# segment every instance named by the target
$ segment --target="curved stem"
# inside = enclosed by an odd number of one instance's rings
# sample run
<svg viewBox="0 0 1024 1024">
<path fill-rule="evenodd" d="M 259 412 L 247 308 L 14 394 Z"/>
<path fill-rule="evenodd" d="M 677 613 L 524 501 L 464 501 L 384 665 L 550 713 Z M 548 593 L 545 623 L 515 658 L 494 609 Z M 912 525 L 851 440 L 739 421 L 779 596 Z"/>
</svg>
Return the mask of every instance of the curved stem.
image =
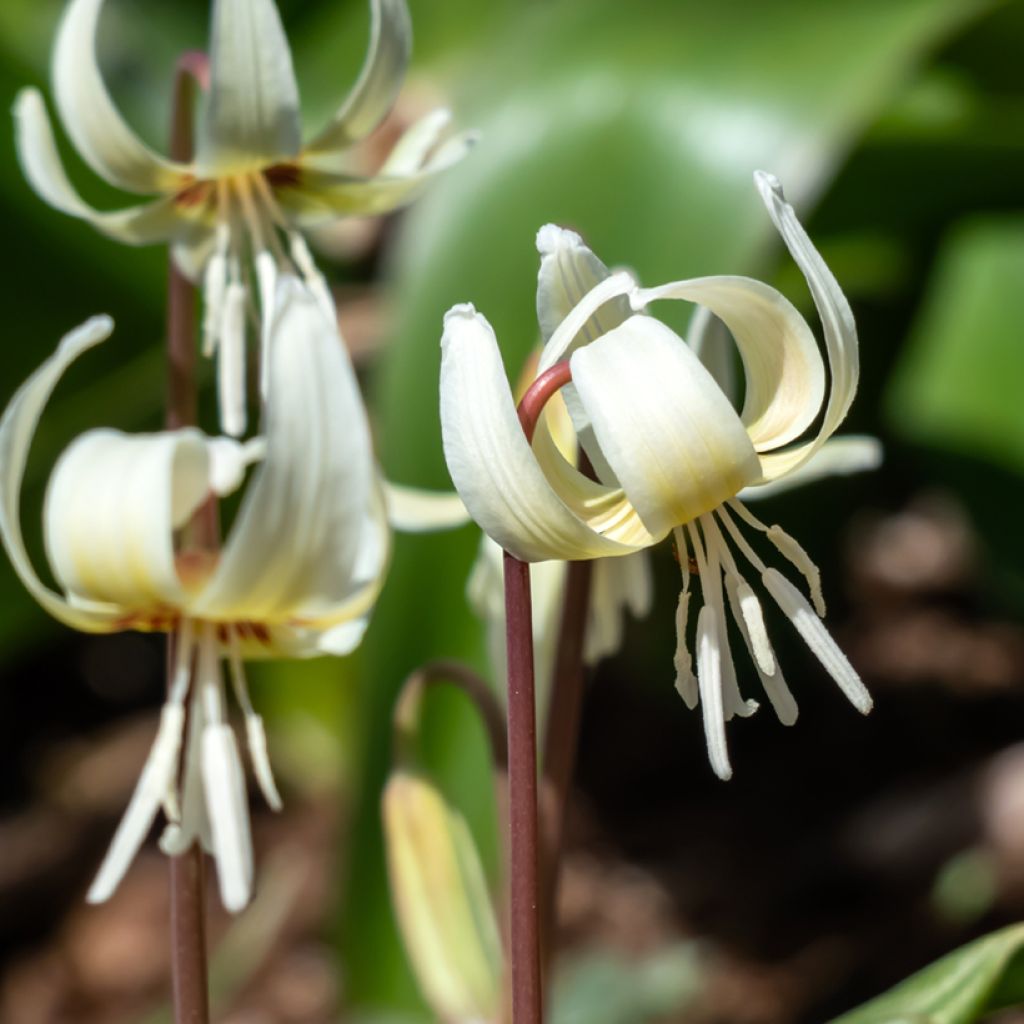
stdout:
<svg viewBox="0 0 1024 1024">
<path fill-rule="evenodd" d="M 508 710 L 509 794 L 509 930 L 513 1024 L 541 1024 L 543 1013 L 541 954 L 538 797 L 534 656 L 529 565 L 504 552 Z M 526 437 L 531 441 L 545 403 L 572 378 L 568 361 L 557 364 L 538 377 L 519 403 L 518 415 Z"/>
</svg>

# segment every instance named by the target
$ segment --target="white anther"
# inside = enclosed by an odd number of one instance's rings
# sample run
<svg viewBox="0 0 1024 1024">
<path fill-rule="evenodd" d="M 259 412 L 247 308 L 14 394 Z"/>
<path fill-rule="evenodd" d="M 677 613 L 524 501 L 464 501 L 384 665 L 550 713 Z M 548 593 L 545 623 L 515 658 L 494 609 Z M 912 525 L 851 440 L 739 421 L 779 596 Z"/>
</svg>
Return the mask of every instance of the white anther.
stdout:
<svg viewBox="0 0 1024 1024">
<path fill-rule="evenodd" d="M 246 289 L 240 282 L 232 282 L 227 288 L 222 328 L 218 351 L 218 398 L 221 427 L 226 434 L 237 437 L 245 433 L 247 418 L 246 387 Z"/>
<path fill-rule="evenodd" d="M 765 532 L 768 538 L 786 559 L 799 570 L 807 582 L 815 610 L 820 618 L 824 618 L 827 610 L 821 586 L 820 571 L 803 547 L 790 535 L 777 525 L 773 525 Z"/>
<path fill-rule="evenodd" d="M 774 569 L 767 569 L 762 578 L 764 585 L 784 613 L 788 617 L 809 647 L 836 682 L 856 709 L 866 715 L 874 705 L 871 696 L 846 657 L 805 598 L 794 585 Z"/>
</svg>

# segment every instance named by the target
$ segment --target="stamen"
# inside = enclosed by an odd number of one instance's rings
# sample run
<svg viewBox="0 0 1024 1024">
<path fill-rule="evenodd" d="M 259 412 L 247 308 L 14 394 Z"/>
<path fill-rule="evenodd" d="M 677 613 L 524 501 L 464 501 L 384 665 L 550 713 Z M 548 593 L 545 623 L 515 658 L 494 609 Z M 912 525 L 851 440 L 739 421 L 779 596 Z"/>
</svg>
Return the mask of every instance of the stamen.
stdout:
<svg viewBox="0 0 1024 1024">
<path fill-rule="evenodd" d="M 738 527 L 732 519 L 724 505 L 718 507 L 716 511 L 733 540 L 747 559 L 760 574 L 766 570 L 764 563 L 754 551 L 740 531 Z M 739 509 L 747 511 L 740 504 Z"/>
<path fill-rule="evenodd" d="M 217 642 L 214 629 L 207 624 L 200 646 L 198 676 L 206 722 L 203 730 L 201 766 L 203 787 L 222 902 L 229 911 L 237 912 L 247 904 L 251 896 L 253 875 L 251 833 L 243 772 L 234 735 L 226 721 Z"/>
<path fill-rule="evenodd" d="M 689 557 L 685 533 L 679 526 L 673 529 L 682 575 L 683 584 L 677 605 L 675 619 L 677 643 L 674 659 L 674 666 L 676 671 L 675 688 L 691 711 L 697 706 L 699 691 L 698 682 L 693 673 L 691 656 L 686 639 L 690 593 Z"/>
<path fill-rule="evenodd" d="M 245 376 L 246 378 L 245 325 L 246 290 L 240 282 L 234 281 L 228 285 L 222 324 L 222 331 L 218 352 L 218 387 L 219 413 L 222 428 L 227 435 L 238 437 L 245 433 L 247 418 Z"/>
<path fill-rule="evenodd" d="M 726 586 L 730 599 L 735 595 L 736 601 L 731 606 L 734 618 L 744 635 L 750 653 L 760 672 L 769 676 L 773 675 L 776 669 L 775 657 L 767 634 L 760 602 L 749 585 L 739 572 L 734 559 L 712 516 L 708 515 L 708 529 L 712 531 L 726 571 Z"/>
<path fill-rule="evenodd" d="M 692 710 L 697 707 L 699 692 L 699 684 L 693 673 L 691 655 L 686 642 L 690 593 L 684 590 L 679 595 L 675 619 L 677 643 L 674 659 L 674 667 L 676 671 L 675 688 L 688 708 Z"/>
<path fill-rule="evenodd" d="M 158 731 L 134 791 L 106 855 L 87 895 L 87 902 L 96 903 L 105 901 L 114 891 L 130 865 L 150 829 L 158 811 L 162 806 L 172 813 L 177 810 L 174 789 L 177 777 L 185 720 L 184 702 L 189 687 L 194 646 L 192 623 L 185 619 L 177 639 L 171 685 L 167 701 L 162 708 Z"/>
<path fill-rule="evenodd" d="M 242 662 L 238 650 L 237 636 L 232 632 L 230 640 L 229 659 L 230 674 L 234 693 L 245 718 L 247 741 L 254 772 L 259 786 L 268 805 L 275 811 L 281 811 L 283 804 L 271 769 L 263 720 L 255 711 L 250 698 Z"/>
<path fill-rule="evenodd" d="M 171 705 L 184 705 L 191 684 L 194 647 L 194 626 L 192 620 L 183 618 L 174 640 L 174 656 L 167 702 Z M 165 817 L 172 822 L 180 820 L 181 812 L 177 792 L 176 779 L 172 779 L 162 802 Z"/>
<path fill-rule="evenodd" d="M 159 848 L 166 856 L 177 856 L 186 852 L 195 842 L 199 842 L 204 850 L 212 852 L 211 832 L 204 799 L 202 777 L 202 735 L 206 725 L 202 697 L 197 688 L 192 697 L 188 722 L 188 735 L 185 751 L 185 765 L 181 801 L 182 808 L 180 817 L 166 826 L 159 840 Z"/>
<path fill-rule="evenodd" d="M 306 284 L 311 290 L 332 323 L 337 320 L 337 311 L 325 280 L 316 266 L 305 240 L 298 232 L 288 231 L 287 235 L 291 257 Z"/>
<path fill-rule="evenodd" d="M 755 713 L 759 706 L 757 701 L 743 699 L 738 684 L 728 636 L 727 621 L 722 590 L 722 557 L 731 560 L 731 554 L 726 547 L 711 515 L 702 515 L 698 521 L 704 536 L 707 556 L 707 574 L 701 577 L 705 601 L 714 609 L 718 625 L 718 634 L 722 649 L 722 687 L 726 721 L 730 721 L 734 715 L 748 717 Z"/>
<path fill-rule="evenodd" d="M 256 255 L 255 264 L 260 301 L 260 386 L 261 396 L 266 400 L 269 378 L 269 341 L 272 333 L 277 277 L 277 267 L 273 258 L 269 252 L 261 251 Z"/>
<path fill-rule="evenodd" d="M 100 868 L 87 894 L 87 902 L 94 903 L 104 902 L 114 892 L 151 828 L 153 821 L 177 775 L 185 717 L 183 705 L 167 703 L 162 709 L 158 732 L 127 808 Z"/>
<path fill-rule="evenodd" d="M 208 262 L 204 275 L 203 293 L 204 297 L 204 311 L 202 328 L 204 356 L 211 357 L 216 347 L 221 331 L 224 314 L 224 301 L 228 275 L 228 259 L 230 243 L 230 229 L 227 223 L 221 222 L 217 224 L 215 248 Z"/>
<path fill-rule="evenodd" d="M 705 604 L 699 611 L 697 625 L 697 668 L 705 736 L 711 764 L 716 775 L 723 780 L 731 778 L 732 772 L 725 739 L 723 698 L 722 693 L 721 653 L 715 615 L 712 608 Z"/>
<path fill-rule="evenodd" d="M 783 612 L 788 617 L 815 655 L 833 678 L 853 705 L 863 714 L 867 714 L 873 706 L 872 698 L 846 657 L 802 594 L 775 569 L 769 569 L 762 575 L 762 581 Z"/>
<path fill-rule="evenodd" d="M 778 525 L 767 526 L 744 506 L 738 499 L 730 499 L 729 504 L 749 525 L 765 534 L 780 553 L 797 568 L 806 579 L 817 614 L 822 618 L 826 615 L 826 608 L 820 581 L 820 572 L 808 554 L 798 542 Z M 763 573 L 764 566 L 758 566 Z M 723 518 L 726 512 L 722 509 Z"/>
<path fill-rule="evenodd" d="M 738 593 L 740 586 L 748 586 L 736 577 L 726 577 L 726 591 L 733 617 L 738 627 L 757 670 L 762 686 L 780 722 L 784 725 L 793 725 L 798 718 L 798 708 L 766 635 L 764 638 L 776 670 L 769 675 L 764 672 L 755 652 L 754 644 L 744 615 L 741 609 Z"/>
<path fill-rule="evenodd" d="M 244 781 L 235 737 L 229 725 L 210 723 L 204 730 L 202 740 L 202 769 L 204 788 L 221 895 L 225 908 L 232 912 L 238 912 L 246 906 L 251 896 L 253 876 L 252 845 Z"/>
<path fill-rule="evenodd" d="M 820 571 L 803 547 L 790 535 L 777 525 L 772 525 L 767 532 L 768 537 L 783 556 L 801 572 L 807 582 L 815 610 L 820 618 L 824 618 L 826 614 L 826 605 L 821 586 Z"/>
</svg>

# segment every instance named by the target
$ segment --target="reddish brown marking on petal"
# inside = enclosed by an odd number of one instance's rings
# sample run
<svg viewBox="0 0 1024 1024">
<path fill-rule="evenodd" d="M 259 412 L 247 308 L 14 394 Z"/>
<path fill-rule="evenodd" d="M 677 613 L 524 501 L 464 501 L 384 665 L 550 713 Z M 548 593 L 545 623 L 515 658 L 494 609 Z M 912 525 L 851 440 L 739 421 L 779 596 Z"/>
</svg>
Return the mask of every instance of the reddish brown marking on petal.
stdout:
<svg viewBox="0 0 1024 1024">
<path fill-rule="evenodd" d="M 250 623 L 250 626 L 256 639 L 269 646 L 270 640 L 270 634 L 268 629 L 263 623 Z"/>
<path fill-rule="evenodd" d="M 227 644 L 229 637 L 229 627 L 224 624 L 218 624 L 216 632 L 218 640 L 223 644 Z"/>
<path fill-rule="evenodd" d="M 297 164 L 280 164 L 269 167 L 263 172 L 266 181 L 272 188 L 285 187 L 296 187 L 300 184 L 302 176 L 302 170 Z"/>
<path fill-rule="evenodd" d="M 178 192 L 174 200 L 179 207 L 192 208 L 199 206 L 208 199 L 212 188 L 212 182 L 205 180 L 193 182 Z"/>
</svg>

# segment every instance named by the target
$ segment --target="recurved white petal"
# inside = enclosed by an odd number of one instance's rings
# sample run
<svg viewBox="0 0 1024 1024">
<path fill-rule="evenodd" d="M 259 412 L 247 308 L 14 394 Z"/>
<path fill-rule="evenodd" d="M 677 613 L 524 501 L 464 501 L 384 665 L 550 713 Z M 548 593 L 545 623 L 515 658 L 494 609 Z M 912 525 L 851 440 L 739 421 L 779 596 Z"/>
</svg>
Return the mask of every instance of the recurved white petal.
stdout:
<svg viewBox="0 0 1024 1024">
<path fill-rule="evenodd" d="M 455 528 L 470 522 L 469 514 L 462 500 L 456 492 L 429 491 L 385 481 L 383 486 L 389 521 L 393 528 L 405 532 L 423 532 Z"/>
<path fill-rule="evenodd" d="M 131 192 L 153 193 L 174 191 L 187 180 L 187 167 L 161 157 L 144 144 L 122 119 L 106 89 L 96 58 L 96 31 L 103 0 L 69 0 L 58 30 L 52 60 L 52 75 L 55 100 L 64 126 L 80 154 L 96 173 L 115 186 Z"/>
<path fill-rule="evenodd" d="M 557 492 L 545 475 L 523 433 L 516 412 L 494 333 L 487 321 L 469 304 L 456 306 L 446 314 L 442 344 L 441 387 L 441 424 L 445 455 L 451 477 L 471 516 L 497 543 L 523 560 L 576 559 L 628 553 L 637 546 L 617 540 L 614 521 L 608 527 L 606 536 L 588 525 L 604 499 L 606 507 L 599 510 L 607 517 L 607 502 L 616 500 L 615 493 L 576 474 L 577 480 L 565 475 Z M 573 509 L 565 501 L 576 501 Z"/>
<path fill-rule="evenodd" d="M 446 108 L 438 108 L 424 115 L 411 125 L 402 135 L 389 154 L 381 170 L 385 176 L 404 176 L 419 171 L 427 161 L 430 154 L 439 143 L 452 122 L 452 113 Z"/>
<path fill-rule="evenodd" d="M 0 538 L 15 570 L 24 585 L 40 605 L 51 615 L 74 628 L 95 632 L 107 632 L 118 628 L 117 623 L 125 615 L 125 609 L 116 606 L 85 608 L 79 607 L 43 584 L 31 564 L 25 546 L 20 523 L 20 506 L 21 488 L 29 449 L 41 414 L 54 388 L 68 366 L 83 352 L 107 338 L 113 329 L 113 322 L 106 315 L 91 319 L 64 337 L 54 355 L 45 361 L 14 395 L 0 420 Z"/>
<path fill-rule="evenodd" d="M 342 216 L 370 216 L 391 212 L 413 201 L 432 178 L 450 168 L 464 157 L 476 140 L 475 134 L 469 132 L 454 136 L 438 147 L 421 166 L 407 172 L 385 166 L 379 176 L 367 177 L 316 170 L 313 166 L 302 166 L 297 182 L 280 184 L 275 192 L 283 209 L 293 223 L 306 229 L 328 223 Z"/>
<path fill-rule="evenodd" d="M 734 356 L 734 345 L 722 321 L 705 306 L 696 306 L 686 332 L 686 341 L 705 365 L 720 388 L 733 404 L 737 403 L 739 392 Z"/>
<path fill-rule="evenodd" d="M 774 479 L 791 471 L 815 453 L 834 432 L 845 417 L 855 394 L 859 378 L 859 353 L 856 326 L 851 308 L 838 283 L 799 222 L 791 205 L 785 201 L 781 185 L 776 177 L 758 170 L 753 177 L 772 219 L 794 259 L 804 275 L 821 320 L 831 376 L 831 387 L 823 419 L 815 437 L 794 448 L 764 455 L 762 459 L 765 479 Z"/>
<path fill-rule="evenodd" d="M 637 291 L 634 306 L 666 298 L 689 300 L 707 308 L 728 327 L 734 338 L 743 363 L 746 392 L 741 417 L 756 450 L 763 453 L 797 439 L 818 415 L 824 397 L 825 385 L 824 365 L 812 331 L 794 306 L 776 289 L 750 278 L 734 276 L 716 276 L 669 283 L 659 287 Z"/>
<path fill-rule="evenodd" d="M 546 224 L 537 232 L 536 245 L 541 256 L 536 301 L 538 319 L 545 348 L 538 363 L 538 372 L 542 372 L 580 346 L 593 340 L 630 317 L 633 312 L 624 291 L 633 282 L 627 275 L 616 275 L 617 284 L 604 284 L 612 276 L 609 270 L 576 233 L 553 224 Z M 560 392 L 576 433 L 572 448 L 578 444 L 585 451 L 598 478 L 609 485 L 615 484 L 614 474 L 606 464 L 574 386 L 570 383 Z M 564 340 L 549 344 L 553 336 Z"/>
<path fill-rule="evenodd" d="M 758 459 L 742 423 L 693 351 L 665 325 L 649 317 L 638 314 L 594 342 L 575 351 L 571 358 L 573 379 L 603 453 L 648 531 L 657 536 L 714 508 L 760 475 Z"/>
<path fill-rule="evenodd" d="M 349 603 L 382 574 L 388 547 L 378 539 L 384 521 L 367 421 L 352 367 L 334 322 L 326 317 L 316 297 L 294 277 L 281 276 L 269 338 L 268 390 L 262 433 L 266 440 L 266 453 L 247 490 L 214 576 L 189 608 L 196 617 L 273 624 L 331 624 L 335 617 L 350 618 L 367 610 L 369 599 L 355 612 Z"/>
<path fill-rule="evenodd" d="M 546 224 L 537 232 L 536 245 L 541 256 L 536 301 L 538 319 L 542 340 L 546 344 L 557 329 L 584 297 L 595 287 L 612 275 L 606 266 L 583 241 L 577 233 L 553 224 Z M 589 342 L 629 318 L 633 312 L 625 295 L 617 295 L 593 311 L 579 330 L 577 345 Z M 565 358 L 569 348 L 558 357 Z"/>
<path fill-rule="evenodd" d="M 858 435 L 846 435 L 829 439 L 803 462 L 784 476 L 744 489 L 739 496 L 741 501 L 757 500 L 803 486 L 829 476 L 844 476 L 875 469 L 881 465 L 883 454 L 881 442 L 873 437 Z"/>
<path fill-rule="evenodd" d="M 307 659 L 328 655 L 338 657 L 349 654 L 359 646 L 370 622 L 369 611 L 380 587 L 367 585 L 354 596 L 346 613 L 353 616 L 344 621 L 313 626 L 286 624 L 273 624 L 265 627 L 260 636 L 248 636 L 240 638 L 238 644 L 239 655 L 247 661 L 267 659 Z M 360 607 L 368 610 L 360 613 Z"/>
<path fill-rule="evenodd" d="M 400 89 L 411 50 L 412 40 L 411 21 L 405 0 L 370 0 L 371 24 L 369 48 L 364 64 L 356 83 L 328 124 L 308 145 L 306 152 L 314 156 L 332 157 L 368 135 L 378 126 L 393 105 Z"/>
<path fill-rule="evenodd" d="M 105 212 L 97 211 L 83 201 L 67 178 L 56 147 L 51 126 L 41 94 L 36 89 L 24 89 L 18 95 L 13 106 L 17 155 L 24 174 L 34 191 L 47 203 L 63 213 L 86 221 L 103 233 L 125 244 L 142 244 L 167 241 L 185 226 L 178 214 L 173 198 L 163 198 L 127 209 Z"/>
<path fill-rule="evenodd" d="M 48 558 L 56 578 L 69 594 L 86 601 L 115 604 L 135 612 L 181 607 L 186 591 L 175 566 L 174 530 L 184 524 L 209 492 L 209 462 L 205 441 L 198 429 L 147 435 L 130 435 L 107 429 L 92 430 L 76 439 L 59 458 L 49 482 L 44 505 L 44 536 Z"/>
<path fill-rule="evenodd" d="M 292 160 L 298 153 L 302 142 L 298 91 L 287 41 L 274 0 L 215 0 L 211 21 L 210 66 L 211 82 L 197 138 L 196 168 L 201 177 L 212 177 Z"/>
</svg>

